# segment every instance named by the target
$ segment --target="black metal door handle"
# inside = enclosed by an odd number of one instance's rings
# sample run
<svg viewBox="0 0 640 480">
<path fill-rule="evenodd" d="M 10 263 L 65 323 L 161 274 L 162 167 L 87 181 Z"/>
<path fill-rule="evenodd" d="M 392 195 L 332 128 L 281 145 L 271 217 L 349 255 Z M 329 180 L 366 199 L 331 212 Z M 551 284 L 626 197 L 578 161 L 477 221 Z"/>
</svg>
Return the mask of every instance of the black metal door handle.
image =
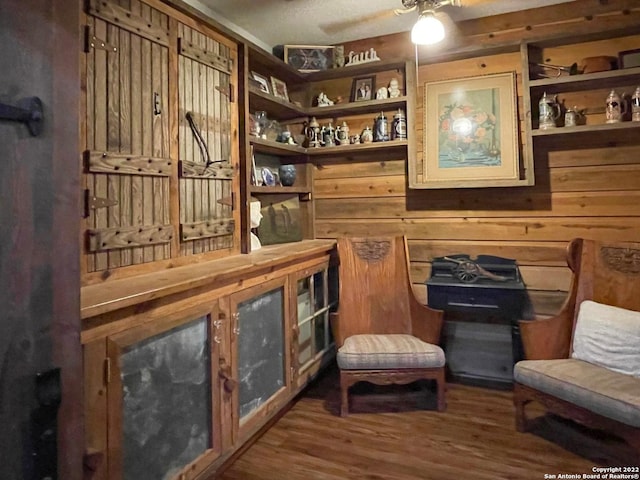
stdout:
<svg viewBox="0 0 640 480">
<path fill-rule="evenodd" d="M 43 127 L 43 109 L 41 100 L 37 97 L 28 97 L 18 101 L 18 105 L 16 106 L 0 103 L 0 120 L 18 121 L 26 124 L 32 136 L 37 136 L 41 134 Z"/>
</svg>

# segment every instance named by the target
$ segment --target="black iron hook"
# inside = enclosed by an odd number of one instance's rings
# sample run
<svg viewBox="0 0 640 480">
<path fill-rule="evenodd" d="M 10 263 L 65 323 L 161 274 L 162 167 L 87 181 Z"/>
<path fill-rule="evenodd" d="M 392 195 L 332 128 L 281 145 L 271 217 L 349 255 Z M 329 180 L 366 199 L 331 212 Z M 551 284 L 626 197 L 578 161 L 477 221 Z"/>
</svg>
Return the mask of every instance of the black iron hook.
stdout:
<svg viewBox="0 0 640 480">
<path fill-rule="evenodd" d="M 41 100 L 37 97 L 30 97 L 19 100 L 17 106 L 13 106 L 0 103 L 0 120 L 4 120 L 17 121 L 26 124 L 32 136 L 37 136 L 42 133 L 43 125 L 43 109 Z"/>
</svg>

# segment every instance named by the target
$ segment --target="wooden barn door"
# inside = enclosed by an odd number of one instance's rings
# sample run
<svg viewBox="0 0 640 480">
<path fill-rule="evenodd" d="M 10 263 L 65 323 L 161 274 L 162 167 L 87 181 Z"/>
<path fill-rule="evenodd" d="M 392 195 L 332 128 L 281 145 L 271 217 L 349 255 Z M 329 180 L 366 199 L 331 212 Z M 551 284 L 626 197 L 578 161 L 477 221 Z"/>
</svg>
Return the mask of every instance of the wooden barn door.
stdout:
<svg viewBox="0 0 640 480">
<path fill-rule="evenodd" d="M 85 197 L 88 233 L 86 240 L 86 272 L 98 272 L 120 267 L 167 259 L 171 257 L 171 246 L 175 234 L 170 217 L 170 183 L 175 167 L 170 158 L 169 124 L 171 115 L 169 97 L 169 17 L 137 0 L 115 1 L 89 0 L 86 39 L 86 104 Z"/>
</svg>

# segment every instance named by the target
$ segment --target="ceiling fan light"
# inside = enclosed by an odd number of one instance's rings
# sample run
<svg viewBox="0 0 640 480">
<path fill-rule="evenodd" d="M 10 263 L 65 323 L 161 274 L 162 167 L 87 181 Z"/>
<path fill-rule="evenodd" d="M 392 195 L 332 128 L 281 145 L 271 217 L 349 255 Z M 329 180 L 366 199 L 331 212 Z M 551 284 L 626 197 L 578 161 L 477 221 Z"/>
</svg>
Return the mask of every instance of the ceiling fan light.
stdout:
<svg viewBox="0 0 640 480">
<path fill-rule="evenodd" d="M 445 32 L 444 25 L 438 19 L 434 17 L 432 13 L 428 11 L 428 13 L 421 15 L 419 19 L 413 27 L 411 31 L 411 39 L 412 43 L 420 45 L 431 45 L 439 42 L 443 40 L 445 36 Z"/>
</svg>

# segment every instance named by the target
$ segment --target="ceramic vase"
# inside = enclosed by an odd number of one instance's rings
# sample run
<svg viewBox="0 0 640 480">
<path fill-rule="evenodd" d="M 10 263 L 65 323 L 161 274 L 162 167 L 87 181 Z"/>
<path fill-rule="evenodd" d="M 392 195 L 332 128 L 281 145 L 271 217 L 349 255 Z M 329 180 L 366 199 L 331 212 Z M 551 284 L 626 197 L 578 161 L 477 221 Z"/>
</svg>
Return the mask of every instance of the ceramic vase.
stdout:
<svg viewBox="0 0 640 480">
<path fill-rule="evenodd" d="M 281 165 L 278 171 L 279 176 L 282 186 L 291 186 L 295 183 L 297 171 L 295 165 L 291 164 Z"/>
</svg>

